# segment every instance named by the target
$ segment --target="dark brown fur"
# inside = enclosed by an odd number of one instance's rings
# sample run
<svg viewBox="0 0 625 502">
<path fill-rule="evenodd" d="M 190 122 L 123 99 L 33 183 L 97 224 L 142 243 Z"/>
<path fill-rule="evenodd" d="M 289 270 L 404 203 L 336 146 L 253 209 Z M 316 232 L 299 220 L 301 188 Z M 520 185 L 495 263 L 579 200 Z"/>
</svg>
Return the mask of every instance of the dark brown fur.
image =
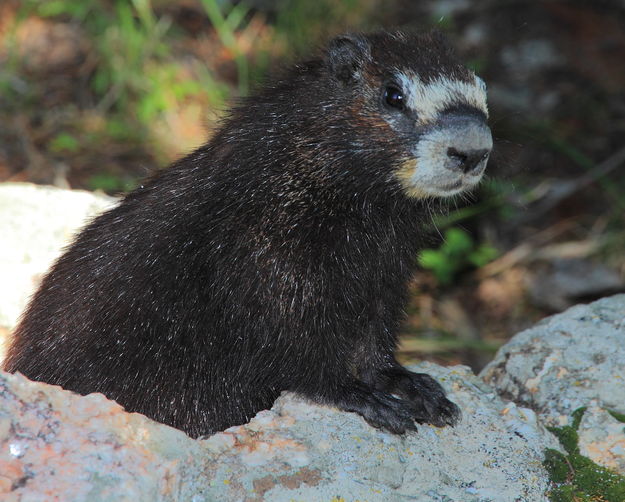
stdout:
<svg viewBox="0 0 625 502">
<path fill-rule="evenodd" d="M 409 154 L 405 145 L 414 139 L 414 131 L 399 132 L 388 127 L 378 91 L 395 68 L 411 68 L 427 79 L 441 73 L 461 79 L 468 76 L 436 36 L 398 36 L 380 33 L 367 36 L 351 36 L 334 39 L 322 58 L 299 65 L 237 106 L 211 141 L 125 197 L 119 206 L 94 219 L 49 272 L 17 328 L 4 368 L 84 394 L 98 391 L 135 411 L 199 437 L 247 421 L 258 411 L 270 407 L 282 390 L 292 390 L 315 401 L 360 413 L 370 424 L 398 433 L 414 428 L 414 421 L 443 425 L 457 422 L 459 411 L 430 376 L 408 372 L 395 361 L 394 353 L 407 287 L 421 243 L 426 212 L 420 202 L 405 195 L 393 171 Z"/>
</svg>

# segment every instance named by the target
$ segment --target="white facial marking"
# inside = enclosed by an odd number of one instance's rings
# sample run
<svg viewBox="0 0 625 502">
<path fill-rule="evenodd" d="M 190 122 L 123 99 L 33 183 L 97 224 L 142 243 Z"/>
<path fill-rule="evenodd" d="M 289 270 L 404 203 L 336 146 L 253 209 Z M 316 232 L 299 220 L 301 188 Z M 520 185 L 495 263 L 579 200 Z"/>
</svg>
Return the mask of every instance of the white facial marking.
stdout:
<svg viewBox="0 0 625 502">
<path fill-rule="evenodd" d="M 398 73 L 397 78 L 406 97 L 405 102 L 408 108 L 416 112 L 419 122 L 424 123 L 434 121 L 442 111 L 454 104 L 466 104 L 484 112 L 488 117 L 488 110 L 486 100 L 485 84 L 479 77 L 474 76 L 472 83 L 440 76 L 428 83 L 424 83 L 416 74 Z"/>
<path fill-rule="evenodd" d="M 481 111 L 488 117 L 485 82 L 475 75 L 468 81 L 453 79 L 441 75 L 427 83 L 421 80 L 415 73 L 396 73 L 397 82 L 402 86 L 405 106 L 416 114 L 416 126 L 426 127 L 411 150 L 412 157 L 406 160 L 395 173 L 408 195 L 419 198 L 451 196 L 473 187 L 479 182 L 482 177 L 492 145 L 492 138 L 488 126 L 478 117 L 467 115 L 462 112 L 444 113 L 456 105 L 465 105 Z M 466 161 L 472 155 L 472 160 Z"/>
<path fill-rule="evenodd" d="M 475 186 L 481 179 L 486 165 L 486 159 L 477 166 L 475 170 L 465 173 L 460 170 L 451 170 L 447 167 L 450 161 L 448 154 L 448 149 L 451 145 L 461 151 L 473 147 L 490 151 L 492 147 L 492 139 L 488 130 L 477 125 L 468 125 L 459 136 L 459 130 L 447 128 L 436 129 L 423 136 L 418 143 L 414 152 L 414 165 L 405 165 L 401 178 L 406 188 L 416 196 L 440 196 L 444 197 L 454 195 Z"/>
</svg>

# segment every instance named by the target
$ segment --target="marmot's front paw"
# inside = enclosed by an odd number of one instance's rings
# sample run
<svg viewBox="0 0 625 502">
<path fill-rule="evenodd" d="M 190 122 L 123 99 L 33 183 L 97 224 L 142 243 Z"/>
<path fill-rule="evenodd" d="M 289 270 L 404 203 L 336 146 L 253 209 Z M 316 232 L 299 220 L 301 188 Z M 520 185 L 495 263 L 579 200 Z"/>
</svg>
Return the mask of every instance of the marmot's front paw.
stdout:
<svg viewBox="0 0 625 502">
<path fill-rule="evenodd" d="M 354 382 L 344 387 L 337 393 L 333 393 L 331 397 L 327 396 L 323 401 L 336 406 L 343 410 L 360 414 L 371 426 L 389 431 L 396 434 L 402 434 L 409 430 L 416 430 L 415 417 L 415 410 L 410 402 L 393 396 L 389 393 L 377 390 L 361 382 Z"/>
<path fill-rule="evenodd" d="M 403 434 L 408 430 L 412 430 L 416 431 L 415 418 L 415 411 L 409 402 L 396 398 L 389 394 L 378 391 L 373 391 L 363 404 L 362 408 L 356 411 L 361 414 L 366 421 L 374 427 L 386 429 L 391 432 L 397 434 Z"/>
<path fill-rule="evenodd" d="M 456 425 L 459 421 L 461 417 L 461 412 L 457 405 L 447 399 L 444 391 L 440 384 L 429 375 L 421 373 L 414 373 L 404 369 L 404 373 L 396 379 L 396 392 L 403 397 L 411 402 L 415 411 L 414 417 L 417 422 L 422 423 L 427 423 L 441 427 L 447 425 Z"/>
<path fill-rule="evenodd" d="M 366 382 L 377 390 L 400 396 L 404 400 L 409 402 L 413 410 L 413 418 L 419 423 L 427 423 L 437 426 L 456 425 L 461 417 L 461 411 L 455 404 L 446 398 L 444 390 L 436 380 L 427 374 L 411 372 L 398 364 L 391 367 L 369 373 Z"/>
</svg>

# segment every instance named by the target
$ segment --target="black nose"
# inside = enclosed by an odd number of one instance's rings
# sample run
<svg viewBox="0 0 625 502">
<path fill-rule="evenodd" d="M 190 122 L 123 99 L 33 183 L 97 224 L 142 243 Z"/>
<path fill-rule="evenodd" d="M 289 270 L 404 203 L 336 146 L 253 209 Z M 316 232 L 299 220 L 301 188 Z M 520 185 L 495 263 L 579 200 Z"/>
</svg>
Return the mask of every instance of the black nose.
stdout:
<svg viewBox="0 0 625 502">
<path fill-rule="evenodd" d="M 447 151 L 447 155 L 452 159 L 455 164 L 455 167 L 465 173 L 469 173 L 475 169 L 480 163 L 488 157 L 490 150 L 488 149 L 481 149 L 460 151 L 450 146 Z"/>
</svg>

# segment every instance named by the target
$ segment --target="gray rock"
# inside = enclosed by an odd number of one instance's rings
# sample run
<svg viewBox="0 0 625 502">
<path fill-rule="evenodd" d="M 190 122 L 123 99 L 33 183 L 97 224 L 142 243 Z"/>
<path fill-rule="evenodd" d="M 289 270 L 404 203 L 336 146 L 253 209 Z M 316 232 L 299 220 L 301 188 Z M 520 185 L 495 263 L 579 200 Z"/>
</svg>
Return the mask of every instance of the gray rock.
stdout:
<svg viewBox="0 0 625 502">
<path fill-rule="evenodd" d="M 578 430 L 579 438 L 580 453 L 590 458 L 597 463 L 625 475 L 625 423 L 618 420 L 605 409 L 601 407 L 597 401 L 592 401 L 588 406 L 583 416 Z"/>
<path fill-rule="evenodd" d="M 235 455 L 211 466 L 212 476 L 218 479 L 237 479 L 224 494 L 224 500 L 241 500 L 253 489 L 262 491 L 266 500 L 331 500 L 334 496 L 349 500 L 416 500 L 483 501 L 542 500 L 548 482 L 540 464 L 545 446 L 557 447 L 555 440 L 538 424 L 534 413 L 503 402 L 464 367 L 446 368 L 424 363 L 413 369 L 430 373 L 440 379 L 464 412 L 464 418 L 456 428 L 440 429 L 425 425 L 420 426 L 417 434 L 399 437 L 371 428 L 360 417 L 330 408 L 314 406 L 291 396 L 281 398 L 271 411 L 260 413 L 248 426 L 212 436 L 206 443 L 222 445 L 233 434 L 230 444 L 246 444 L 252 441 L 262 446 L 247 449 L 244 455 Z M 276 450 L 271 445 L 283 443 L 290 445 L 291 452 Z M 291 481 L 292 477 L 298 478 L 305 471 L 310 479 L 309 483 Z"/>
<path fill-rule="evenodd" d="M 0 327 L 12 328 L 30 296 L 36 288 L 42 276 L 81 227 L 94 215 L 112 206 L 116 202 L 113 198 L 84 191 L 62 189 L 25 183 L 2 183 L 0 187 L 0 234 L 2 238 L 0 249 L 0 282 L 4 287 L 0 288 Z"/>
<path fill-rule="evenodd" d="M 397 436 L 371 428 L 359 415 L 310 404 L 288 393 L 279 398 L 271 410 L 261 412 L 249 423 L 196 442 L 177 430 L 155 423 L 138 414 L 129 414 L 99 394 L 82 397 L 53 386 L 30 382 L 22 376 L 0 375 L 0 498 L 20 501 L 50 499 L 79 501 L 107 500 L 158 501 L 289 501 L 293 500 L 444 501 L 542 501 L 549 482 L 541 464 L 545 447 L 558 447 L 554 438 L 537 423 L 535 413 L 503 401 L 465 367 L 444 368 L 425 363 L 413 369 L 436 375 L 465 413 L 458 427 L 440 429 L 422 424 L 416 434 Z"/>
<path fill-rule="evenodd" d="M 493 361 L 482 370 L 480 376 L 506 398 L 535 410 L 549 423 L 555 425 L 566 423 L 572 411 L 596 399 L 605 407 L 625 413 L 625 295 L 621 294 L 599 300 L 588 305 L 577 305 L 560 314 L 549 317 L 531 328 L 516 335 L 498 351 Z"/>
<path fill-rule="evenodd" d="M 617 420 L 609 411 L 625 414 L 625 294 L 602 299 L 588 305 L 578 305 L 560 314 L 547 318 L 536 326 L 517 335 L 499 350 L 495 358 L 480 374 L 484 381 L 490 384 L 505 398 L 535 410 L 544 423 L 556 426 L 570 424 L 571 412 L 582 407 L 587 407 L 579 428 L 581 453 L 600 464 L 625 474 L 625 424 Z"/>
<path fill-rule="evenodd" d="M 122 407 L 98 393 L 83 397 L 54 386 L 31 382 L 22 376 L 0 373 L 0 500 L 26 502 L 52 501 L 93 502 L 117 501 L 140 502 L 157 502 L 175 500 L 192 500 L 193 489 L 180 484 L 186 480 L 201 477 L 200 464 L 196 459 L 203 459 L 201 446 L 181 432 L 154 422 L 138 414 L 125 413 Z"/>
</svg>

